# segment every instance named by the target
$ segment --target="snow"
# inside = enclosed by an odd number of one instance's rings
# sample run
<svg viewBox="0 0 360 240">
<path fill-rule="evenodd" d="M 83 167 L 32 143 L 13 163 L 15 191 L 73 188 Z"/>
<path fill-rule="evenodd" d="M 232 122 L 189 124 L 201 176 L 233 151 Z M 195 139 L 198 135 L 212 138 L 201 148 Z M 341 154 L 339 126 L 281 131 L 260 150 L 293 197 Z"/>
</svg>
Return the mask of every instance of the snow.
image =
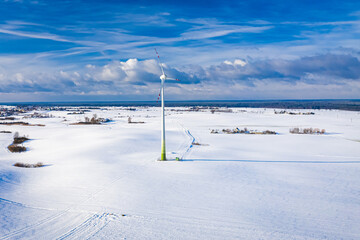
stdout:
<svg viewBox="0 0 360 240">
<path fill-rule="evenodd" d="M 297 115 L 275 114 L 273 109 L 234 108 L 232 113 L 212 113 L 208 110 L 197 112 L 167 111 L 166 122 L 167 130 L 166 135 L 168 158 L 182 157 L 183 161 L 158 162 L 160 151 L 160 108 L 137 108 L 136 112 L 119 107 L 107 107 L 84 113 L 90 117 L 96 113 L 98 117 L 111 118 L 112 122 L 100 125 L 69 125 L 74 122 L 83 120 L 85 115 L 68 115 L 66 111 L 50 111 L 54 118 L 22 119 L 27 122 L 46 125 L 45 127 L 33 126 L 0 126 L 0 130 L 16 131 L 33 139 L 23 144 L 30 150 L 23 153 L 10 153 L 6 147 L 11 143 L 13 134 L 0 133 L 0 239 L 360 239 L 360 112 L 330 110 L 316 110 L 314 115 Z M 210 134 L 211 129 L 235 128 L 236 127 L 257 130 L 272 130 L 280 133 L 276 135 Z M 288 133 L 291 127 L 326 129 L 326 135 L 297 135 Z M 29 169 L 13 167 L 14 162 L 34 163 L 43 162 L 46 167 Z M 128 124 L 126 116 L 132 116 L 134 121 L 144 121 L 146 124 Z M 203 144 L 199 146 L 190 144 L 194 141 Z M 311 110 L 292 110 L 298 112 L 308 112 Z M 171 108 L 176 111 L 185 108 Z"/>
</svg>

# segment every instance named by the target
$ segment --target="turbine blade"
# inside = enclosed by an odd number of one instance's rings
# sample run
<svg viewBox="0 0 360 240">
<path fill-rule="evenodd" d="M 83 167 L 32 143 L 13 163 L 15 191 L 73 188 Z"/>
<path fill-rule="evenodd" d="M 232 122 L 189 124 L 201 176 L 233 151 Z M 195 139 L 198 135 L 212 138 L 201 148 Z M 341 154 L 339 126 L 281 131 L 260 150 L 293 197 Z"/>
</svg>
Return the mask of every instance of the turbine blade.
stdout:
<svg viewBox="0 0 360 240">
<path fill-rule="evenodd" d="M 155 103 L 158 103 L 160 99 L 161 95 L 161 88 L 159 94 L 157 98 L 157 102 Z"/>
<path fill-rule="evenodd" d="M 170 80 L 181 81 L 178 79 L 166 77 L 166 80 Z"/>
<path fill-rule="evenodd" d="M 163 74 L 164 75 L 165 75 L 164 72 L 160 59 L 160 57 L 155 47 L 155 51 L 156 53 L 158 58 L 158 62 L 160 67 Z"/>
</svg>

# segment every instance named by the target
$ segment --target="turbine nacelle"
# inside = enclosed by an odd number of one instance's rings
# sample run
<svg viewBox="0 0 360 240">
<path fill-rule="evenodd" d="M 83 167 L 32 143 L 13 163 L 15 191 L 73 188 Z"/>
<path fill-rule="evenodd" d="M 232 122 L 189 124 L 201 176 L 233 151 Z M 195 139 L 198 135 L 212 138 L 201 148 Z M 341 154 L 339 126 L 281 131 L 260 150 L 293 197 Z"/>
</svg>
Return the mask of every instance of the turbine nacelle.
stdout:
<svg viewBox="0 0 360 240">
<path fill-rule="evenodd" d="M 165 81 L 166 77 L 165 73 L 164 75 L 163 73 L 160 77 L 161 80 L 164 81 Z"/>
</svg>

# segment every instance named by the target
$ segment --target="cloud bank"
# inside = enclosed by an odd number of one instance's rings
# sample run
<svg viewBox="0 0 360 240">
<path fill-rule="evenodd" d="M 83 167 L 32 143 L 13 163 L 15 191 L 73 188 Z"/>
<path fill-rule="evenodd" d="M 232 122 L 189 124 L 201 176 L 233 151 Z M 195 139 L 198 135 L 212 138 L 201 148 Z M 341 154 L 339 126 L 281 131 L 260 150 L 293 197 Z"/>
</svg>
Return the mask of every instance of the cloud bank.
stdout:
<svg viewBox="0 0 360 240">
<path fill-rule="evenodd" d="M 280 98 L 284 99 L 301 98 L 356 98 L 360 92 L 360 62 L 358 58 L 350 55 L 325 54 L 309 57 L 304 57 L 292 60 L 276 59 L 259 60 L 247 59 L 241 59 L 227 60 L 222 63 L 205 67 L 198 65 L 191 65 L 181 68 L 172 67 L 164 64 L 164 68 L 168 76 L 181 79 L 180 83 L 167 82 L 167 97 L 174 100 L 201 99 L 267 99 Z M 161 73 L 157 61 L 153 59 L 147 60 L 129 59 L 125 61 L 114 61 L 101 66 L 88 64 L 75 71 L 68 70 L 36 71 L 30 69 L 18 73 L 14 67 L 10 73 L 8 69 L 0 68 L 0 91 L 8 93 L 42 96 L 46 99 L 56 96 L 72 96 L 76 99 L 80 96 L 99 96 L 111 96 L 115 99 L 119 97 L 124 100 L 128 98 L 140 100 L 155 100 L 160 86 L 159 77 Z"/>
</svg>

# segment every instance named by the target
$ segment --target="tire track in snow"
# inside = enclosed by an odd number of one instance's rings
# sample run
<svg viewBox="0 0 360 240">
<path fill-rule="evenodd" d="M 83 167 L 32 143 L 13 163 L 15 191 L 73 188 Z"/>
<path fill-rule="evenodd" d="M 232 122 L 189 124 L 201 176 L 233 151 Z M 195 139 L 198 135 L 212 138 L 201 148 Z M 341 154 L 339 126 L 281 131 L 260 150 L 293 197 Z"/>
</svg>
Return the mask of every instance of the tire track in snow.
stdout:
<svg viewBox="0 0 360 240">
<path fill-rule="evenodd" d="M 64 215 L 68 210 L 67 211 L 63 211 L 57 214 L 50 216 L 39 221 L 33 224 L 29 225 L 25 227 L 14 231 L 1 237 L 0 238 L 1 239 L 8 239 L 16 236 L 25 232 L 33 230 L 33 229 L 42 225 L 50 222 Z"/>
<path fill-rule="evenodd" d="M 110 183 L 106 184 L 98 190 L 94 192 L 91 196 L 79 203 L 71 205 L 71 206 L 64 210 L 56 214 L 43 219 L 20 229 L 14 231 L 5 235 L 0 237 L 0 240 L 7 239 L 11 238 L 35 229 L 36 228 L 51 222 L 63 216 L 69 212 L 70 211 L 74 210 L 78 207 L 87 202 L 95 197 L 100 193 L 104 191 L 116 182 L 125 177 L 126 176 L 123 176 L 116 178 L 112 181 Z M 130 174 L 136 171 L 136 169 L 131 169 L 133 170 L 127 173 Z M 15 202 L 9 200 L 3 199 L 10 203 L 13 202 L 13 205 Z M 18 205 L 22 205 L 21 203 L 17 203 Z M 99 232 L 102 228 L 98 230 Z"/>
<path fill-rule="evenodd" d="M 94 236 L 110 223 L 110 221 L 115 219 L 117 216 L 112 214 L 106 213 L 104 213 L 100 215 L 98 214 L 94 214 L 94 215 L 87 219 L 82 223 L 61 236 L 57 238 L 57 240 L 70 239 L 88 239 Z"/>
<path fill-rule="evenodd" d="M 191 142 L 189 143 L 184 151 L 184 153 L 182 154 L 180 159 L 184 159 L 191 151 L 193 147 L 193 143 L 194 144 L 196 139 L 195 138 L 191 133 L 189 129 L 186 129 L 183 125 L 179 123 L 179 124 L 182 128 L 187 136 L 189 137 Z"/>
<path fill-rule="evenodd" d="M 55 209 L 49 208 L 35 207 L 28 205 L 18 202 L 2 198 L 0 198 L 0 202 L 6 203 L 9 204 L 16 206 L 32 209 L 48 210 L 51 211 L 57 210 Z"/>
</svg>

